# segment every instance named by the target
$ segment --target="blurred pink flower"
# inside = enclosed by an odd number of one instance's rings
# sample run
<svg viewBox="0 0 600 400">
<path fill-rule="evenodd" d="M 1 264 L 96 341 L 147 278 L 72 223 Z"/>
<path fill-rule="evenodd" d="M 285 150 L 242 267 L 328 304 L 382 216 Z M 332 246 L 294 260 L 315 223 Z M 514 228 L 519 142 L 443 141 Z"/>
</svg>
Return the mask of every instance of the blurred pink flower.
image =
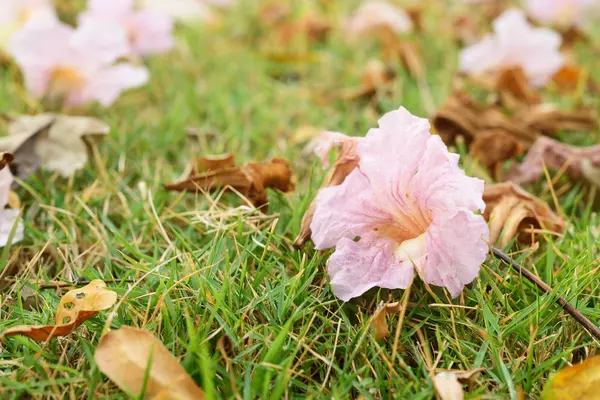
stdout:
<svg viewBox="0 0 600 400">
<path fill-rule="evenodd" d="M 9 237 L 15 223 L 17 222 L 17 226 L 13 238 L 12 243 L 15 243 L 23 239 L 24 228 L 22 222 L 17 220 L 19 216 L 19 210 L 15 209 L 5 209 L 8 202 L 10 188 L 13 181 L 13 177 L 8 167 L 4 167 L 0 172 L 0 247 L 4 247 L 8 242 Z"/>
<path fill-rule="evenodd" d="M 564 64 L 564 59 L 559 50 L 562 40 L 558 33 L 550 29 L 531 27 L 522 11 L 515 9 L 508 9 L 493 22 L 494 33 L 486 35 L 481 41 L 461 51 L 460 56 L 460 69 L 464 72 L 473 75 L 496 71 L 503 68 L 520 67 L 532 85 L 539 87 L 544 86 Z"/>
<path fill-rule="evenodd" d="M 587 13 L 597 4 L 597 0 L 526 0 L 525 6 L 528 14 L 536 21 L 545 24 L 549 24 L 564 27 L 579 26 L 585 21 Z"/>
<path fill-rule="evenodd" d="M 323 131 L 320 136 L 314 139 L 312 146 L 314 147 L 314 152 L 321 160 L 324 168 L 328 168 L 329 164 L 328 153 L 332 148 L 342 146 L 346 147 L 345 156 L 354 158 L 357 157 L 356 148 L 359 142 L 363 138 L 359 137 L 354 137 L 348 136 L 342 133 L 330 131 Z"/>
<path fill-rule="evenodd" d="M 174 40 L 172 34 L 173 23 L 171 17 L 165 14 L 150 10 L 135 10 L 133 0 L 88 0 L 88 10 L 80 14 L 79 19 L 80 24 L 84 24 L 92 21 L 103 21 L 114 22 L 118 24 L 124 29 L 127 34 L 131 48 L 132 53 L 138 55 L 145 55 L 159 53 L 169 50 L 174 46 Z"/>
<path fill-rule="evenodd" d="M 55 11 L 51 0 L 0 0 L 0 49 L 5 49 L 8 45 L 12 36 L 30 21 L 38 19 L 55 19 Z"/>
<path fill-rule="evenodd" d="M 146 68 L 125 63 L 113 64 L 118 58 L 129 53 L 129 47 L 124 31 L 112 23 L 93 21 L 80 26 L 77 30 L 56 20 L 50 21 L 45 20 L 35 24 L 31 23 L 16 34 L 11 42 L 9 50 L 22 70 L 28 91 L 37 98 L 47 97 L 51 99 L 62 99 L 67 107 L 74 106 L 96 101 L 106 107 L 110 106 L 124 90 L 141 86 L 148 81 L 149 75 Z"/>
<path fill-rule="evenodd" d="M 379 128 L 372 129 L 358 144 L 359 165 L 340 185 L 321 189 L 316 200 L 316 209 L 311 226 L 313 240 L 317 249 L 337 248 L 327 263 L 334 294 L 345 301 L 360 295 L 372 287 L 393 288 L 406 288 L 413 279 L 415 268 L 423 281 L 429 284 L 446 287 L 454 298 L 458 296 L 465 285 L 474 280 L 487 254 L 489 230 L 482 216 L 473 212 L 486 208 L 482 198 L 484 182 L 478 179 L 467 177 L 458 166 L 459 155 L 449 153 L 439 136 L 430 135 L 428 121 L 411 115 L 405 108 L 385 114 L 379 121 Z"/>
<path fill-rule="evenodd" d="M 389 29 L 392 33 L 404 33 L 411 32 L 413 28 L 412 22 L 408 14 L 402 10 L 384 1 L 376 0 L 368 0 L 347 20 L 346 29 L 349 35 L 356 37 L 383 28 Z"/>
<path fill-rule="evenodd" d="M 142 8 L 167 15 L 179 21 L 188 22 L 202 21 L 206 22 L 216 20 L 216 14 L 212 11 L 210 6 L 204 0 L 139 0 Z"/>
</svg>

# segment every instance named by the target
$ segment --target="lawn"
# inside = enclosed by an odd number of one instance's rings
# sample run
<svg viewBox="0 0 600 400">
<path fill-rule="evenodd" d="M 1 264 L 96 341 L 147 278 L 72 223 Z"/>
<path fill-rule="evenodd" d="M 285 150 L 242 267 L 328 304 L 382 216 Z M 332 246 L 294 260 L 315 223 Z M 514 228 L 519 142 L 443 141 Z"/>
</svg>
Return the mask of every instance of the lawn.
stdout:
<svg viewBox="0 0 600 400">
<path fill-rule="evenodd" d="M 422 52 L 426 78 L 418 83 L 399 62 L 392 65 L 397 76 L 389 93 L 378 93 L 371 102 L 341 100 L 338 92 L 358 85 L 360 74 L 370 59 L 381 57 L 375 41 L 348 42 L 340 29 L 334 28 L 325 42 L 295 41 L 285 47 L 272 43 L 257 16 L 257 6 L 243 5 L 226 10 L 219 25 L 178 26 L 176 50 L 146 60 L 152 76 L 147 86 L 127 92 L 109 109 L 95 105 L 70 112 L 94 116 L 109 123 L 112 131 L 93 151 L 87 166 L 68 179 L 42 170 L 31 176 L 18 187 L 25 226 L 25 240 L 3 249 L 0 271 L 11 270 L 0 284 L 0 331 L 18 324 L 46 324 L 54 319 L 55 309 L 66 290 L 48 287 L 49 281 L 72 282 L 101 279 L 119 295 L 118 308 L 95 315 L 70 335 L 39 343 L 22 336 L 5 338 L 0 347 L 0 399 L 124 399 L 129 397 L 100 372 L 92 356 L 103 333 L 124 325 L 142 328 L 158 336 L 210 398 L 436 398 L 432 378 L 441 369 L 483 369 L 465 398 L 538 398 L 546 380 L 554 372 L 595 354 L 598 343 L 555 302 L 562 295 L 590 320 L 600 323 L 599 220 L 596 189 L 582 182 L 559 181 L 558 211 L 570 224 L 562 237 L 542 233 L 532 247 L 512 242 L 505 250 L 554 289 L 547 295 L 490 254 L 477 279 L 454 300 L 444 290 L 415 281 L 409 291 L 376 289 L 346 303 L 333 296 L 325 266 L 331 251 L 315 251 L 310 243 L 301 251 L 291 247 L 302 218 L 326 173 L 295 132 L 307 125 L 363 137 L 384 113 L 403 106 L 419 117 L 431 117 L 451 92 L 460 47 L 449 34 L 453 26 L 439 5 L 423 9 L 424 32 L 413 36 Z M 235 194 L 169 193 L 162 186 L 178 179 L 194 155 L 232 152 L 240 163 L 284 156 L 294 168 L 296 191 L 285 194 L 270 190 L 268 214 L 245 206 Z M 0 71 L 0 112 L 37 114 L 49 109 L 25 92 L 16 66 L 7 63 Z M 405 313 L 387 318 L 392 335 L 381 341 L 376 339 L 370 322 L 380 303 L 390 301 L 407 302 Z M 357 1 L 294 2 L 297 13 L 313 6 L 337 27 L 340 19 L 356 7 Z M 598 37 L 574 48 L 578 64 L 598 73 Z M 598 107 L 598 98 L 591 94 L 559 95 L 551 91 L 543 97 L 568 107 L 579 102 Z M 556 209 L 552 192 L 544 180 L 528 188 Z M 597 144 L 600 130 L 588 135 L 573 135 L 573 144 Z M 190 145 L 189 129 L 200 133 L 199 140 Z M 475 172 L 468 156 L 463 164 L 468 174 Z M 450 149 L 464 155 L 464 145 Z"/>
</svg>

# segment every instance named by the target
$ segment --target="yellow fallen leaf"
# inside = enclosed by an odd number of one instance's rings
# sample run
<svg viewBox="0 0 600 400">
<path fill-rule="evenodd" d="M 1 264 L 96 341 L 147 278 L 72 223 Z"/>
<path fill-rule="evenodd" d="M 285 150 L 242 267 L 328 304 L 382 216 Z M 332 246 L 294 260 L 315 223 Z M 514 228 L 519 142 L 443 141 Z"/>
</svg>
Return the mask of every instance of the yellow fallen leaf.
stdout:
<svg viewBox="0 0 600 400">
<path fill-rule="evenodd" d="M 401 311 L 401 306 L 400 302 L 394 302 L 385 304 L 376 311 L 373 317 L 372 323 L 375 333 L 377 339 L 381 340 L 385 338 L 389 335 L 389 331 L 387 323 L 387 314 L 395 314 Z"/>
<path fill-rule="evenodd" d="M 600 392 L 598 388 L 600 384 L 600 356 L 596 356 L 588 359 L 581 363 L 563 369 L 551 377 L 544 388 L 541 398 L 544 400 L 577 400 L 581 399 L 592 400 L 600 399 Z"/>
<path fill-rule="evenodd" d="M 120 388 L 134 398 L 138 398 L 143 394 L 143 399 L 204 400 L 204 393 L 175 358 L 159 340 L 149 332 L 135 328 L 124 326 L 119 329 L 108 333 L 100 341 L 95 353 L 94 358 L 101 372 L 107 376 Z"/>
<path fill-rule="evenodd" d="M 106 284 L 101 280 L 93 280 L 89 284 L 82 288 L 72 290 L 66 293 L 61 300 L 57 308 L 54 325 L 37 326 L 29 325 L 21 325 L 10 328 L 3 332 L 1 336 L 23 335 L 35 340 L 44 341 L 57 336 L 64 336 L 72 332 L 76 328 L 99 311 L 107 309 L 114 305 L 117 299 L 117 294 L 106 288 Z"/>
</svg>

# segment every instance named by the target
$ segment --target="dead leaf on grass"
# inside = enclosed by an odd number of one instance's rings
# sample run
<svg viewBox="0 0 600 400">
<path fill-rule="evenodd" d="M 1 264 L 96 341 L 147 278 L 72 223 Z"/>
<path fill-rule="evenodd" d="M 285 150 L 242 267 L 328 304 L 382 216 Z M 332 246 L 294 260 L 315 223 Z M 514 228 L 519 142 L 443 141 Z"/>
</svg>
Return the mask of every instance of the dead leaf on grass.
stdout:
<svg viewBox="0 0 600 400">
<path fill-rule="evenodd" d="M 8 130 L 8 136 L 0 138 L 0 150 L 14 153 L 16 174 L 20 179 L 24 179 L 39 168 L 58 172 L 67 178 L 85 165 L 88 159 L 88 147 L 91 140 L 108 134 L 110 129 L 108 125 L 98 119 L 89 117 L 76 117 L 49 113 L 32 116 L 20 115 L 10 119 Z"/>
<path fill-rule="evenodd" d="M 377 310 L 373 316 L 372 323 L 375 333 L 376 339 L 381 340 L 389 336 L 389 330 L 387 320 L 387 314 L 396 314 L 400 312 L 401 308 L 401 302 L 394 302 L 392 303 L 387 303 L 382 306 Z"/>
<path fill-rule="evenodd" d="M 144 330 L 124 326 L 117 330 L 111 331 L 101 338 L 94 355 L 94 359 L 100 371 L 125 392 L 134 398 L 139 398 L 143 395 L 144 399 L 200 400 L 204 399 L 204 394 L 191 377 L 158 338 Z"/>
<path fill-rule="evenodd" d="M 57 308 L 54 325 L 37 326 L 33 325 L 22 325 L 13 327 L 6 330 L 2 333 L 2 337 L 17 335 L 23 335 L 38 341 L 45 341 L 58 336 L 64 336 L 69 334 L 77 327 L 100 311 L 107 309 L 114 305 L 117 299 L 117 294 L 106 288 L 106 284 L 101 280 L 93 280 L 89 284 L 82 288 L 72 290 L 66 293 L 61 300 Z"/>
<path fill-rule="evenodd" d="M 551 377 L 546 384 L 543 390 L 541 398 L 544 400 L 574 400 L 585 399 L 589 400 L 600 399 L 600 393 L 597 388 L 600 384 L 600 356 L 596 356 L 588 359 L 580 363 L 563 369 Z"/>
<path fill-rule="evenodd" d="M 471 384 L 475 377 L 486 369 L 478 368 L 468 371 L 443 371 L 436 374 L 433 379 L 434 386 L 437 393 L 441 400 L 460 400 L 464 399 L 463 384 Z"/>
<path fill-rule="evenodd" d="M 533 182 L 539 179 L 544 173 L 544 166 L 551 170 L 563 170 L 566 175 L 572 178 L 578 179 L 583 177 L 583 162 L 587 159 L 591 166 L 600 167 L 600 145 L 596 145 L 587 147 L 578 147 L 559 142 L 551 138 L 545 137 L 540 137 L 531 148 L 524 159 L 522 163 L 513 166 L 509 171 L 508 178 L 511 180 L 520 184 Z"/>
<path fill-rule="evenodd" d="M 256 207 L 264 207 L 267 203 L 267 188 L 275 189 L 285 193 L 294 190 L 291 167 L 285 159 L 277 158 L 262 162 L 249 162 L 241 166 L 230 166 L 234 160 L 226 157 L 218 161 L 212 160 L 212 165 L 219 167 L 207 172 L 198 173 L 178 182 L 165 185 L 165 189 L 175 191 L 198 191 L 213 192 L 222 188 L 236 191 Z M 207 157 L 203 157 L 201 162 L 205 168 L 209 163 Z"/>
<path fill-rule="evenodd" d="M 527 192 L 513 182 L 506 182 L 497 184 L 485 184 L 483 199 L 486 205 L 484 216 L 490 227 L 490 243 L 499 245 L 502 249 L 515 238 L 522 242 L 531 243 L 533 235 L 531 229 L 540 229 L 560 235 L 566 230 L 566 223 L 562 218 L 554 213 L 547 203 Z"/>
<path fill-rule="evenodd" d="M 316 139 L 315 152 L 322 160 L 324 169 L 328 167 L 328 154 L 331 148 L 335 147 L 339 147 L 340 151 L 336 160 L 333 166 L 326 176 L 320 188 L 338 185 L 342 183 L 349 174 L 358 166 L 359 160 L 357 153 L 357 147 L 361 137 L 350 137 L 337 132 L 324 131 L 319 138 Z M 311 236 L 311 232 L 310 228 L 316 205 L 316 198 L 310 205 L 304 215 L 302 220 L 299 234 L 295 239 L 293 245 L 296 249 L 302 248 Z"/>
</svg>

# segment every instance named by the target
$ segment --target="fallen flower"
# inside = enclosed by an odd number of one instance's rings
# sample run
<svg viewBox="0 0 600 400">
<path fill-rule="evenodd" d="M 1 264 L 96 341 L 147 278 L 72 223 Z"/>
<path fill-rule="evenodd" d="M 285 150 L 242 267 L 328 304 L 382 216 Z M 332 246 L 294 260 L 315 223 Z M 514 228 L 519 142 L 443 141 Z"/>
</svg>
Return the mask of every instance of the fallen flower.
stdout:
<svg viewBox="0 0 600 400">
<path fill-rule="evenodd" d="M 24 229 L 22 222 L 18 220 L 20 211 L 17 209 L 7 209 L 5 208 L 9 202 L 10 189 L 13 181 L 13 177 L 8 166 L 13 159 L 13 155 L 9 153 L 2 153 L 0 161 L 0 247 L 4 247 L 8 244 L 12 230 L 15 229 L 12 239 L 12 243 L 20 242 L 23 239 Z M 17 225 L 15 228 L 15 222 Z"/>
<path fill-rule="evenodd" d="M 532 85 L 538 87 L 544 86 L 564 64 L 564 59 L 559 50 L 562 40 L 559 34 L 547 28 L 536 28 L 531 26 L 522 12 L 516 9 L 508 9 L 493 22 L 494 34 L 488 34 L 480 42 L 460 51 L 460 69 L 470 75 L 480 75 L 484 73 L 496 73 L 505 68 L 520 67 Z"/>
<path fill-rule="evenodd" d="M 411 283 L 416 270 L 423 281 L 429 284 L 446 287 L 454 298 L 458 296 L 466 284 L 474 280 L 488 252 L 487 240 L 489 232 L 483 217 L 473 212 L 486 208 L 482 199 L 483 181 L 466 176 L 458 166 L 458 155 L 449 153 L 439 137 L 430 135 L 428 121 L 411 115 L 405 108 L 385 114 L 379 121 L 379 128 L 371 129 L 358 145 L 359 166 L 352 171 L 342 184 L 322 189 L 317 196 L 315 213 L 311 224 L 312 238 L 317 249 L 337 248 L 327 263 L 334 294 L 345 301 L 358 296 L 374 286 L 393 289 L 405 288 Z"/>
<path fill-rule="evenodd" d="M 600 145 L 585 147 L 576 147 L 562 143 L 547 137 L 540 137 L 532 146 L 521 164 L 513 166 L 508 175 L 509 180 L 519 183 L 530 183 L 535 181 L 543 175 L 545 166 L 549 169 L 557 170 L 564 169 L 566 175 L 577 179 L 583 176 L 583 165 L 584 160 L 588 160 L 591 166 L 600 166 Z"/>
<path fill-rule="evenodd" d="M 106 284 L 101 280 L 93 280 L 89 284 L 82 288 L 71 290 L 64 295 L 57 308 L 54 325 L 39 326 L 33 325 L 21 325 L 10 328 L 6 330 L 2 333 L 2 337 L 17 335 L 23 335 L 38 341 L 45 341 L 58 336 L 65 336 L 69 334 L 84 322 L 102 310 L 107 309 L 114 305 L 117 299 L 117 294 L 106 288 Z"/>
<path fill-rule="evenodd" d="M 75 29 L 56 20 L 44 20 L 29 24 L 12 38 L 9 50 L 24 74 L 26 88 L 36 98 L 46 97 L 51 100 L 63 101 L 64 106 L 71 107 L 97 101 L 105 107 L 110 106 L 124 90 L 141 86 L 148 81 L 149 75 L 146 67 L 134 66 L 125 62 L 114 64 L 117 59 L 128 54 L 130 50 L 125 32 L 116 24 L 103 21 L 91 21 Z"/>
<path fill-rule="evenodd" d="M 261 163 L 249 162 L 239 167 L 226 165 L 222 167 L 206 172 L 191 176 L 178 182 L 163 185 L 166 190 L 181 191 L 202 191 L 211 192 L 222 188 L 236 191 L 256 207 L 263 207 L 268 203 L 266 189 L 271 188 L 286 192 L 292 191 L 294 187 L 292 180 L 292 171 L 287 161 L 281 158 L 275 158 Z"/>
<path fill-rule="evenodd" d="M 100 341 L 94 355 L 94 359 L 100 371 L 110 378 L 116 385 L 133 398 L 141 398 L 142 394 L 144 399 L 201 400 L 205 398 L 203 392 L 176 359 L 161 342 L 161 341 L 149 332 L 139 329 L 126 326 L 122 326 L 120 329 L 108 332 Z"/>
<path fill-rule="evenodd" d="M 361 138 L 357 137 L 350 137 L 337 132 L 323 131 L 320 137 L 316 139 L 316 143 L 314 151 L 321 159 L 325 169 L 329 167 L 328 153 L 332 147 L 340 147 L 340 152 L 332 168 L 326 176 L 320 188 L 336 186 L 342 183 L 351 172 L 358 166 L 359 158 L 357 152 L 357 147 Z M 298 249 L 302 248 L 306 242 L 310 239 L 311 235 L 310 225 L 311 225 L 316 205 L 316 199 L 314 199 L 305 213 L 302 220 L 299 234 L 294 241 L 293 246 Z"/>
<path fill-rule="evenodd" d="M 506 182 L 497 184 L 486 184 L 484 190 L 483 197 L 486 207 L 484 218 L 488 221 L 490 228 L 490 244 L 498 244 L 500 248 L 504 248 L 515 238 L 522 242 L 531 243 L 535 235 L 532 230 L 542 229 L 545 231 L 560 235 L 565 231 L 567 223 L 553 212 L 546 202 L 530 194 L 513 182 Z"/>
<path fill-rule="evenodd" d="M 373 0 L 369 1 L 365 1 L 361 6 L 347 21 L 345 29 L 347 34 L 351 37 L 357 38 L 361 36 L 386 31 L 394 34 L 411 32 L 413 28 L 413 24 L 409 15 L 404 11 L 387 2 L 379 0 Z"/>
<path fill-rule="evenodd" d="M 85 165 L 88 159 L 88 145 L 89 141 L 108 134 L 110 129 L 107 124 L 95 118 L 87 117 L 75 117 L 64 115 L 47 113 L 33 116 L 20 115 L 9 121 L 8 136 L 0 137 L 0 151 L 6 151 L 14 154 L 16 159 L 15 166 L 16 174 L 20 179 L 24 179 L 39 168 L 58 172 L 63 176 L 68 177 Z"/>
<path fill-rule="evenodd" d="M 576 26 L 581 26 L 589 15 L 589 13 L 596 4 L 596 0 L 526 0 L 525 4 L 525 8 L 529 16 L 539 23 L 552 25 L 563 28 L 570 28 Z"/>
<path fill-rule="evenodd" d="M 441 400 L 463 400 L 464 398 L 463 384 L 471 384 L 475 377 L 485 370 L 482 367 L 468 371 L 443 371 L 436 374 L 432 379 L 436 392 Z"/>
<path fill-rule="evenodd" d="M 174 46 L 174 40 L 172 34 L 173 25 L 172 20 L 169 16 L 159 12 L 150 10 L 137 10 L 135 9 L 133 0 L 88 0 L 88 9 L 79 15 L 79 23 L 84 25 L 93 21 L 116 23 L 121 27 L 126 34 L 130 45 L 132 54 L 137 55 L 145 55 L 165 52 Z"/>
<path fill-rule="evenodd" d="M 30 22 L 36 20 L 53 20 L 56 18 L 53 4 L 51 0 L 2 0 L 0 16 L 0 50 L 6 50 L 14 34 Z"/>
</svg>

